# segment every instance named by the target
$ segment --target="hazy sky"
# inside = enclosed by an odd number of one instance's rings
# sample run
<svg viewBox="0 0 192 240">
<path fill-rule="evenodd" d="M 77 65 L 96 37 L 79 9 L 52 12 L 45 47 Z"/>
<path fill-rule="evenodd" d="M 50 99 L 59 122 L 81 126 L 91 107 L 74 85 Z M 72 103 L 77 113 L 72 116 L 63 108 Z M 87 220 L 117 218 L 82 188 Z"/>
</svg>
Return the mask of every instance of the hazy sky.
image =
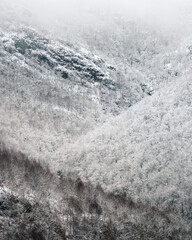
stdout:
<svg viewBox="0 0 192 240">
<path fill-rule="evenodd" d="M 191 26 L 192 12 L 192 0 L 6 0 L 6 2 L 11 1 L 9 2 L 17 3 L 24 5 L 36 14 L 36 18 L 50 26 L 54 26 L 54 24 L 62 26 L 64 23 L 85 25 L 89 24 L 95 26 L 107 23 L 108 25 L 114 15 L 125 18 L 132 19 L 150 24 L 153 26 L 158 27 L 167 31 L 171 31 L 176 28 L 179 31 Z M 0 2 L 5 1 L 5 0 L 0 0 Z"/>
</svg>

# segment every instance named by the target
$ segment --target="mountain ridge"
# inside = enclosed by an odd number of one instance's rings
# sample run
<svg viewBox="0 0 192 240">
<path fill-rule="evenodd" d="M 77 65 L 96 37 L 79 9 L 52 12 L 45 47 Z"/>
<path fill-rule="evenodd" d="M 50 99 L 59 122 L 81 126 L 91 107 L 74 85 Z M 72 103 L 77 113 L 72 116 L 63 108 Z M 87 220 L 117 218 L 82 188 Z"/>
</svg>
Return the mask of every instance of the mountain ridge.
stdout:
<svg viewBox="0 0 192 240">
<path fill-rule="evenodd" d="M 11 163 L 3 176 L 2 185 L 13 189 L 14 184 L 9 178 L 13 172 L 21 194 L 22 193 L 21 178 L 28 192 L 35 192 L 37 199 L 40 193 L 45 194 L 49 186 L 45 184 L 47 177 L 54 177 L 53 185 L 50 184 L 51 198 L 44 198 L 49 204 L 55 201 L 55 206 L 63 205 L 63 211 L 72 211 L 80 222 L 85 217 L 82 228 L 76 228 L 79 233 L 84 233 L 83 227 L 86 225 L 92 239 L 95 231 L 108 231 L 115 235 L 117 229 L 124 240 L 129 233 L 134 235 L 133 239 L 153 239 L 170 238 L 177 235 L 178 239 L 190 239 L 192 212 L 191 184 L 192 180 L 191 119 L 192 114 L 191 101 L 192 86 L 191 81 L 192 45 L 191 36 L 185 36 L 173 42 L 171 38 L 163 36 L 144 24 L 114 17 L 109 26 L 103 15 L 103 24 L 96 29 L 88 27 L 71 29 L 71 36 L 61 30 L 59 34 L 47 30 L 37 21 L 32 21 L 35 16 L 26 9 L 14 8 L 14 2 L 12 7 L 5 7 L 4 12 L 0 17 L 0 140 L 5 146 L 4 154 L 0 152 L 0 157 Z M 113 217 L 113 222 L 106 226 L 103 222 L 102 210 L 112 208 L 112 212 L 105 211 Z M 92 203 L 76 190 L 76 185 L 86 187 L 86 198 L 90 194 Z M 130 216 L 125 212 L 124 203 L 130 205 Z M 66 198 L 63 203 L 54 199 L 57 194 L 61 198 Z M 75 212 L 82 208 L 87 210 L 80 216 Z M 42 215 L 49 213 L 50 208 L 41 204 L 45 211 Z M 23 176 L 22 167 L 26 170 L 28 164 L 30 168 Z M 43 167 L 43 163 L 48 164 L 47 173 Z M 123 229 L 126 224 L 128 218 L 127 234 Z M 68 209 L 66 207 L 69 202 L 74 206 Z M 68 230 L 72 225 L 71 219 L 68 223 Z M 95 215 L 94 206 L 100 213 Z M 153 224 L 156 215 L 158 223 Z M 5 174 L 10 168 L 10 176 Z M 130 224 L 129 217 L 135 220 Z M 155 236 L 156 227 L 159 235 Z M 97 229 L 91 228 L 94 223 Z M 61 195 L 63 190 L 67 196 Z M 50 224 L 46 216 L 46 224 Z M 165 221 L 169 228 L 164 227 Z M 99 192 L 97 184 L 101 185 Z M 91 216 L 88 209 L 92 209 Z M 43 225 L 44 232 L 47 226 Z M 19 161 L 21 166 L 16 166 Z M 115 204 L 120 200 L 120 205 Z M 116 222 L 116 216 L 120 221 Z M 134 230 L 137 226 L 139 231 Z M 8 149 L 13 149 L 10 153 Z"/>
</svg>

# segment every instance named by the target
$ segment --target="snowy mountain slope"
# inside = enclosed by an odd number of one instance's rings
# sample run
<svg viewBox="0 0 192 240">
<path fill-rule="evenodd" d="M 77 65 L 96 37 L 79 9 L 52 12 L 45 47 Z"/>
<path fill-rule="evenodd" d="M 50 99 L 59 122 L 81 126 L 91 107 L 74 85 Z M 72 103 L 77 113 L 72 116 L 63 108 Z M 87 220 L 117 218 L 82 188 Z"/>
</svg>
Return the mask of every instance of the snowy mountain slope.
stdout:
<svg viewBox="0 0 192 240">
<path fill-rule="evenodd" d="M 143 89 L 141 87 L 143 79 L 136 79 L 132 77 L 135 81 L 131 79 L 127 82 L 124 73 L 109 64 L 102 58 L 82 48 L 76 48 L 71 44 L 66 42 L 55 40 L 51 40 L 52 36 L 46 36 L 32 28 L 24 26 L 19 28 L 13 26 L 7 30 L 2 27 L 1 32 L 1 41 L 2 69 L 6 67 L 6 64 L 10 65 L 11 63 L 13 69 L 15 64 L 26 65 L 18 72 L 27 76 L 34 75 L 29 69 L 38 70 L 43 74 L 46 75 L 47 69 L 54 74 L 60 75 L 60 77 L 64 79 L 62 83 L 67 85 L 69 81 L 71 86 L 76 88 L 82 94 L 87 94 L 89 98 L 95 98 L 102 105 L 104 110 L 116 114 L 120 112 L 122 108 L 127 108 L 144 97 Z M 2 73 L 6 71 L 4 69 Z"/>
<path fill-rule="evenodd" d="M 107 193 L 99 186 L 95 187 L 89 183 L 84 183 L 72 173 L 63 173 L 65 172 L 52 173 L 47 166 L 33 159 L 29 159 L 24 155 L 20 153 L 7 150 L 0 142 L 0 238 L 5 240 L 9 235 L 9 239 L 30 239 L 34 240 L 41 239 L 50 239 L 54 240 L 65 239 L 78 239 L 88 240 L 95 239 L 97 240 L 116 239 L 120 240 L 129 239 L 133 240 L 138 239 L 163 239 L 167 240 L 171 238 L 178 239 L 191 239 L 192 226 L 190 221 L 183 218 L 172 212 L 164 212 L 141 203 L 135 203 L 131 198 L 127 199 L 119 195 L 115 195 L 111 193 Z M 6 185 L 9 189 L 4 187 Z"/>
<path fill-rule="evenodd" d="M 74 145 L 68 146 L 61 156 L 63 156 L 64 162 L 75 168 L 83 179 L 88 179 L 95 183 L 101 183 L 109 190 L 124 192 L 131 197 L 152 203 L 166 209 L 176 209 L 191 218 L 191 206 L 192 158 L 192 150 L 191 146 L 192 142 L 192 135 L 191 120 L 192 114 L 191 101 L 192 87 L 190 75 L 173 81 L 166 87 L 157 92 L 151 97 L 146 98 L 135 105 L 118 117 L 110 119 L 108 123 L 80 138 Z"/>
<path fill-rule="evenodd" d="M 159 28 L 154 29 L 144 23 L 140 23 L 118 17 L 116 17 L 108 27 L 108 25 L 100 29 L 99 34 L 96 34 L 93 29 L 84 32 L 84 43 L 87 48 L 101 56 L 105 56 L 105 58 L 112 62 L 114 66 L 125 74 L 127 80 L 131 81 L 131 77 L 135 81 L 139 79 L 141 85 L 147 85 L 148 89 L 144 88 L 148 93 L 153 92 L 169 82 L 174 77 L 182 76 L 182 75 L 191 70 L 191 36 L 189 35 L 178 36 L 177 38 L 172 38 L 168 36 L 163 36 Z"/>
<path fill-rule="evenodd" d="M 0 138 L 8 146 L 25 153 L 29 156 L 45 160 L 51 164 L 53 171 L 63 168 L 73 168 L 85 179 L 97 183 L 101 183 L 108 190 L 121 193 L 165 209 L 173 209 L 191 218 L 191 119 L 191 89 L 190 79 L 191 73 L 191 38 L 174 42 L 165 39 L 144 26 L 132 22 L 112 21 L 111 28 L 88 31 L 77 33 L 76 37 L 79 43 L 65 39 L 65 34 L 58 40 L 56 36 L 43 30 L 31 21 L 32 15 L 24 10 L 17 7 L 13 4 L 13 8 L 7 7 L 9 14 L 0 15 Z"/>
<path fill-rule="evenodd" d="M 44 141 L 48 141 L 49 135 L 53 135 L 51 142 L 60 142 L 59 146 L 64 143 L 61 139 L 74 135 L 79 135 L 83 133 L 108 117 L 107 111 L 109 113 L 117 114 L 126 109 L 146 96 L 154 93 L 160 86 L 161 82 L 164 84 L 172 78 L 181 75 L 190 70 L 190 41 L 182 45 L 178 52 L 173 51 L 169 53 L 165 54 L 165 49 L 161 47 L 156 43 L 153 45 L 148 39 L 152 39 L 152 33 L 149 32 L 141 36 L 145 44 L 146 51 L 138 51 L 142 46 L 137 37 L 137 43 L 135 48 L 133 42 L 131 48 L 129 47 L 129 54 L 116 57 L 119 47 L 115 47 L 113 38 L 108 50 L 104 48 L 103 55 L 106 56 L 106 61 L 84 49 L 77 48 L 69 43 L 52 39 L 51 35 L 44 34 L 40 31 L 24 25 L 16 26 L 12 23 L 11 27 L 5 26 L 3 21 L 1 32 L 1 57 L 0 61 L 2 98 L 3 108 L 10 108 L 15 122 L 16 130 L 12 129 L 11 132 L 18 132 L 17 136 L 24 136 L 24 138 L 28 138 L 25 133 L 28 132 L 32 133 L 34 124 L 43 129 L 47 133 Z M 140 60 L 137 64 L 131 63 L 128 56 L 133 57 L 135 53 Z M 7 114 L 2 112 L 3 122 L 8 123 L 10 118 Z M 107 63 L 112 58 L 116 59 L 115 67 Z M 125 52 L 126 44 L 129 46 L 129 41 L 126 40 L 120 52 Z M 25 120 L 25 127 L 18 115 L 19 111 Z M 154 66 L 159 62 L 163 64 L 158 71 Z M 104 46 L 105 38 L 102 40 L 102 33 L 100 45 Z M 48 120 L 46 130 L 43 122 Z M 157 50 L 157 54 L 152 54 L 153 50 Z M 112 54 L 107 57 L 107 50 Z M 11 128 L 7 126 L 4 132 Z M 164 63 L 163 57 L 167 60 Z M 152 70 L 157 74 L 153 75 Z M 2 133 L 5 137 L 8 134 Z M 30 121 L 34 123 L 30 126 Z M 131 30 L 129 33 L 131 39 Z M 115 53 L 111 50 L 115 49 Z"/>
<path fill-rule="evenodd" d="M 76 137 L 96 127 L 107 119 L 109 114 L 117 114 L 142 98 L 146 95 L 138 82 L 130 81 L 126 82 L 124 76 L 117 70 L 101 58 L 85 50 L 76 48 L 68 43 L 52 39 L 49 35 L 43 36 L 41 32 L 29 27 L 23 26 L 19 28 L 14 25 L 5 28 L 2 23 L 0 38 L 0 65 L 1 79 L 0 83 L 1 99 L 1 129 L 0 133 L 3 140 L 9 144 L 31 155 L 42 158 L 55 157 L 55 150 L 59 147 L 71 141 Z"/>
</svg>

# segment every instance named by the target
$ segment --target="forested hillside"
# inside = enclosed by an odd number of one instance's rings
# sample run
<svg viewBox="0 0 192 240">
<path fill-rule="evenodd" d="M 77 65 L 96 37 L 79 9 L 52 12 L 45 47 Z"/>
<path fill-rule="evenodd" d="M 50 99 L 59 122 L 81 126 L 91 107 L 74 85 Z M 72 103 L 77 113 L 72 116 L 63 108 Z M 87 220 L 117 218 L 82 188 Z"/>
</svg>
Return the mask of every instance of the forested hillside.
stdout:
<svg viewBox="0 0 192 240">
<path fill-rule="evenodd" d="M 65 149 L 63 154 L 68 164 L 78 169 L 80 175 L 97 183 L 102 181 L 108 190 L 119 191 L 123 192 L 129 196 L 149 202 L 167 209 L 176 209 L 191 218 L 191 184 L 192 179 L 191 164 L 191 115 L 191 94 L 192 92 L 191 75 L 175 80 L 167 86 L 154 94 L 152 97 L 148 97 L 141 101 L 119 116 L 111 119 L 105 124 L 93 132 L 81 137 L 75 144 L 72 144 Z"/>
<path fill-rule="evenodd" d="M 108 5 L 107 0 L 103 3 L 92 0 L 92 5 L 85 0 L 81 0 L 81 4 L 71 0 L 62 3 L 58 0 L 47 2 L 46 6 L 41 2 L 0 0 L 0 158 L 0 238 L 6 239 L 101 239 L 105 240 L 126 239 L 191 239 L 192 200 L 192 137 L 191 119 L 192 115 L 192 104 L 191 100 L 192 88 L 191 78 L 192 50 L 192 36 L 190 30 L 190 6 L 185 13 L 183 8 L 177 10 L 167 3 L 164 15 L 165 19 L 153 23 L 144 19 L 152 16 L 137 12 L 137 5 L 115 4 L 115 0 Z M 184 20 L 180 24 L 173 16 Z M 138 0 L 145 11 L 146 7 Z M 130 8 L 135 12 L 133 18 Z M 154 13 L 161 11 L 154 8 Z M 165 27 L 161 25 L 167 20 Z"/>
<path fill-rule="evenodd" d="M 94 187 L 89 183 L 84 183 L 71 172 L 66 175 L 61 172 L 56 174 L 52 174 L 47 166 L 32 159 L 28 159 L 25 155 L 8 150 L 1 143 L 0 159 L 0 237 L 4 239 L 31 239 L 35 240 L 40 239 L 85 239 L 83 240 L 98 239 L 108 240 L 117 239 L 189 239 L 192 231 L 189 221 L 185 220 L 171 212 L 167 213 L 143 204 L 134 202 L 131 198 L 126 199 L 120 195 L 114 195 L 110 193 L 105 193 L 100 186 Z"/>
</svg>

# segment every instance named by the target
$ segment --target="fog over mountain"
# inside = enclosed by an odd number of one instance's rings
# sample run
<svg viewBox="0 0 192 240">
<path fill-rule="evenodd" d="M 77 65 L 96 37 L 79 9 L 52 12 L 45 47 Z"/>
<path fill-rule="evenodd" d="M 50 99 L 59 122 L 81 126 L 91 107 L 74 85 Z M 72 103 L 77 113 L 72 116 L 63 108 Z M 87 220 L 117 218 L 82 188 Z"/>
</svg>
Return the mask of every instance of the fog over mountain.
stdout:
<svg viewBox="0 0 192 240">
<path fill-rule="evenodd" d="M 114 17 L 118 18 L 122 18 L 130 20 L 135 20 L 142 23 L 148 24 L 154 28 L 158 27 L 158 31 L 166 31 L 166 34 L 171 34 L 171 31 L 177 31 L 178 34 L 184 34 L 183 28 L 188 31 L 190 31 L 191 23 L 191 14 L 192 4 L 190 0 L 167 0 L 154 0 L 137 0 L 133 1 L 129 0 L 107 0 L 103 1 L 99 0 L 78 0 L 80 1 L 72 0 L 41 0 L 43 1 L 31 0 L 27 1 L 21 0 L 7 0 L 6 4 L 18 5 L 24 7 L 29 10 L 34 14 L 34 18 L 45 24 L 47 29 L 49 29 L 51 25 L 54 30 L 60 30 L 68 24 L 80 26 L 83 28 L 90 27 L 98 28 L 105 27 L 109 27 L 111 22 Z M 69 29 L 72 26 L 68 25 Z"/>
<path fill-rule="evenodd" d="M 64 239 L 91 240 L 164 239 L 192 240 L 192 130 L 191 126 L 192 120 L 192 36 L 191 32 L 192 22 L 192 2 L 188 0 L 79 0 L 0 0 L 0 239 L 33 239 L 53 240 Z"/>
</svg>

